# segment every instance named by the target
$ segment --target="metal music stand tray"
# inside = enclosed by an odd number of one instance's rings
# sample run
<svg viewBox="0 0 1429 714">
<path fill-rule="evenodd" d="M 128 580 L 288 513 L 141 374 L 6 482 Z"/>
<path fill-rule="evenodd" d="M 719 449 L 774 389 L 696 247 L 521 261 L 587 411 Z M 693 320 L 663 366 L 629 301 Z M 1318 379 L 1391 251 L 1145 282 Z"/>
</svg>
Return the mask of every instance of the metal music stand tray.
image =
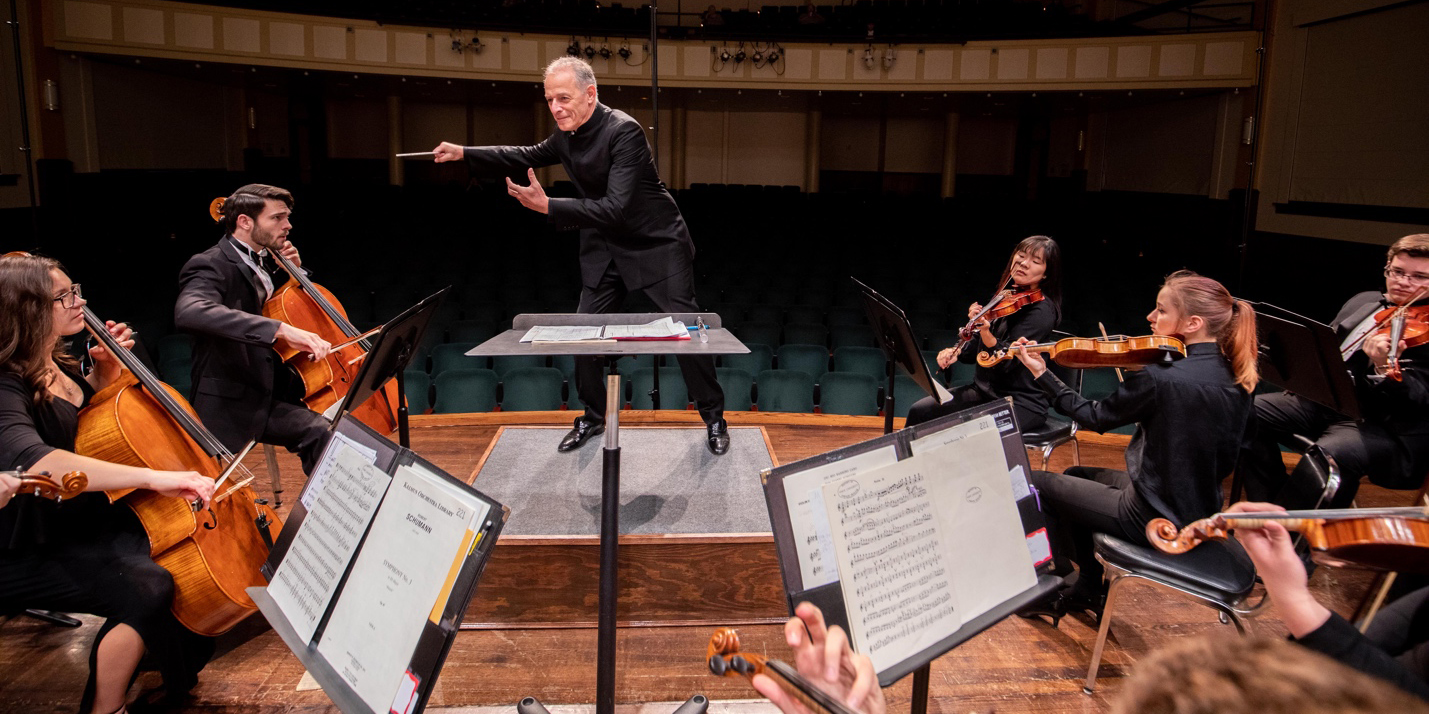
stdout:
<svg viewBox="0 0 1429 714">
<path fill-rule="evenodd" d="M 739 354 L 750 352 L 733 334 L 722 328 L 721 318 L 715 313 L 607 313 L 603 314 L 521 314 L 514 317 L 511 329 L 495 336 L 467 352 L 467 357 L 561 355 L 607 357 L 611 368 L 607 381 L 607 402 L 602 471 L 596 713 L 613 714 L 615 706 L 615 677 L 618 546 L 619 472 L 620 450 L 618 434 L 618 417 L 621 400 L 620 377 L 613 367 L 619 357 L 638 355 L 702 355 Z M 692 326 L 699 317 L 707 327 L 708 342 L 702 342 L 696 334 L 690 340 L 626 340 L 622 341 L 521 343 L 520 339 L 531 328 L 537 326 L 589 326 L 645 324 L 667 316 Z M 536 702 L 523 700 L 522 709 L 539 711 L 545 710 Z"/>
</svg>

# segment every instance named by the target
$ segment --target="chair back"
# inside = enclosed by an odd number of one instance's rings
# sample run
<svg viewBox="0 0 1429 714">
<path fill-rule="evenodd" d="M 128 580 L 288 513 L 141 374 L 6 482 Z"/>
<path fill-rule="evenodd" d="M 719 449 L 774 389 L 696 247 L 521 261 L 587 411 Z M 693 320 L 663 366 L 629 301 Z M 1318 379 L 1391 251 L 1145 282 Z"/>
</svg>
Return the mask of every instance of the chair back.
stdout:
<svg viewBox="0 0 1429 714">
<path fill-rule="evenodd" d="M 757 403 L 761 411 L 778 412 L 814 412 L 814 382 L 812 377 L 801 371 L 778 369 L 760 371 L 756 379 L 757 395 Z"/>
<path fill-rule="evenodd" d="M 879 414 L 878 393 L 878 380 L 868 374 L 845 372 L 829 372 L 822 375 L 819 381 L 820 407 L 822 413 L 848 415 L 873 416 Z"/>
<path fill-rule="evenodd" d="M 438 375 L 434 381 L 434 389 L 433 412 L 438 414 L 451 413 L 493 412 L 497 405 L 497 390 L 499 377 L 492 369 L 450 369 Z"/>
</svg>

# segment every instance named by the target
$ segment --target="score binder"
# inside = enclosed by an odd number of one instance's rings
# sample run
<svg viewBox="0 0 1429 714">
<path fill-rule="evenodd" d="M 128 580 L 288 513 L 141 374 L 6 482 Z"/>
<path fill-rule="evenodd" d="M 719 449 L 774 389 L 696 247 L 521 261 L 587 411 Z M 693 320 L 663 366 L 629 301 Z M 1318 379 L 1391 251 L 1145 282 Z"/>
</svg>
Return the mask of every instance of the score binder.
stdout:
<svg viewBox="0 0 1429 714">
<path fill-rule="evenodd" d="M 335 425 L 333 435 L 262 568 L 270 585 L 248 591 L 275 630 L 344 714 L 415 714 L 425 707 L 509 509 L 446 473 L 409 450 L 394 444 L 345 414 Z"/>
</svg>

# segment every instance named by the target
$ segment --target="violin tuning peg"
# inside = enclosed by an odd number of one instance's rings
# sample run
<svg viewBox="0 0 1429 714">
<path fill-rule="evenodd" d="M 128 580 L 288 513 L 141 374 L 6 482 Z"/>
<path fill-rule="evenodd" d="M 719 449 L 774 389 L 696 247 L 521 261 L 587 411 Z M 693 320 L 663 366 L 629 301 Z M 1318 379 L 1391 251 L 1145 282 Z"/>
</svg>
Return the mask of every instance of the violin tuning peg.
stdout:
<svg viewBox="0 0 1429 714">
<path fill-rule="evenodd" d="M 712 673 L 717 676 L 724 676 L 729 669 L 728 663 L 719 654 L 710 656 L 708 663 L 709 668 Z"/>
<path fill-rule="evenodd" d="M 730 657 L 728 664 L 731 669 L 742 675 L 747 675 L 753 671 L 753 666 L 742 656 L 737 654 Z"/>
</svg>

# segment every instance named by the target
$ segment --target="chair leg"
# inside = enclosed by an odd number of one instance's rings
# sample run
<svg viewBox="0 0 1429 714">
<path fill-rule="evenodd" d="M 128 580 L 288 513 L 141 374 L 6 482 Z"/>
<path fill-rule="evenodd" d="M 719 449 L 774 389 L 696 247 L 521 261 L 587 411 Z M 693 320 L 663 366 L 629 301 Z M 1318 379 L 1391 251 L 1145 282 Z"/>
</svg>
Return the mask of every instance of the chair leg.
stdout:
<svg viewBox="0 0 1429 714">
<path fill-rule="evenodd" d="M 282 505 L 281 498 L 282 488 L 281 477 L 276 457 L 276 450 L 274 446 L 270 444 L 263 444 L 266 466 L 271 478 L 273 491 L 274 507 L 279 507 Z"/>
<path fill-rule="evenodd" d="M 1110 624 L 1119 593 L 1122 576 L 1112 578 L 1108 588 L 1107 598 L 1101 615 L 1098 634 L 1092 654 L 1087 677 L 1084 683 L 1083 693 L 1088 694 L 1093 693 L 1095 687 L 1097 676 L 1102 659 L 1105 642 L 1109 633 Z"/>
</svg>

